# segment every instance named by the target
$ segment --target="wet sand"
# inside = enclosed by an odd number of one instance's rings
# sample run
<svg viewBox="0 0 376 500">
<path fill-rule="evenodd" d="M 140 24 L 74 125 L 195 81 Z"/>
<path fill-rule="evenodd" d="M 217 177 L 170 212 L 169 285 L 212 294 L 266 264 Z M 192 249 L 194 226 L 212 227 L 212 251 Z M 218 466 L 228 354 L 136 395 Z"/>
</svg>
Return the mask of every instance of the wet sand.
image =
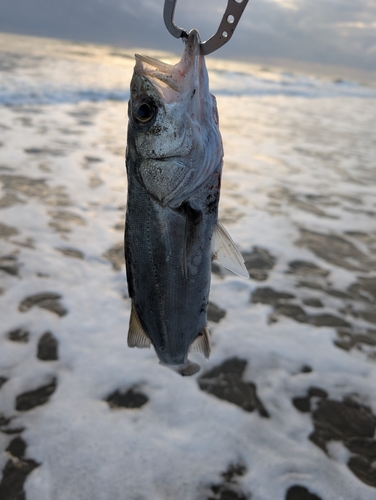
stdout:
<svg viewBox="0 0 376 500">
<path fill-rule="evenodd" d="M 376 484 L 376 392 L 376 275 L 375 128 L 374 99 L 353 97 L 229 96 L 219 93 L 218 100 L 225 151 L 225 161 L 220 216 L 244 255 L 251 279 L 243 282 L 214 262 L 208 318 L 212 339 L 212 356 L 206 363 L 196 355 L 202 367 L 198 375 L 186 380 L 160 366 L 154 353 L 127 349 L 126 338 L 130 308 L 123 258 L 123 237 L 126 188 L 124 165 L 127 103 L 119 100 L 52 104 L 25 104 L 0 107 L 0 400 L 0 499 L 48 500 L 118 498 L 128 485 L 128 499 L 257 500 L 374 499 Z M 213 82 L 220 87 L 219 73 L 213 62 Z M 144 462 L 150 473 L 146 479 L 142 473 Z"/>
</svg>

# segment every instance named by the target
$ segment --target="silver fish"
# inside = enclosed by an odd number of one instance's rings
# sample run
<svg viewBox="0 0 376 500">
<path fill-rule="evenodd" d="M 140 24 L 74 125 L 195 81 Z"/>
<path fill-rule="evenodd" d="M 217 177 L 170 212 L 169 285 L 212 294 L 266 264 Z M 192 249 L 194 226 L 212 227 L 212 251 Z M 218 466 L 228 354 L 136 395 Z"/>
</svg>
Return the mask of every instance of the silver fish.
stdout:
<svg viewBox="0 0 376 500">
<path fill-rule="evenodd" d="M 229 236 L 218 220 L 218 209 L 223 153 L 222 142 L 219 130 L 216 100 L 209 92 L 208 75 L 204 58 L 200 51 L 199 33 L 192 29 L 185 42 L 185 49 L 181 60 L 174 66 L 146 56 L 136 55 L 136 63 L 132 80 L 128 114 L 129 119 L 126 158 L 128 185 L 125 238 L 125 255 L 128 285 L 132 306 L 127 344 L 131 347 L 154 347 L 161 364 L 172 367 L 183 375 L 192 375 L 200 369 L 199 365 L 188 360 L 189 350 L 201 352 L 208 358 L 210 351 L 210 339 L 207 324 L 207 308 L 210 286 L 212 258 L 216 258 L 235 273 L 248 277 L 243 259 Z"/>
</svg>

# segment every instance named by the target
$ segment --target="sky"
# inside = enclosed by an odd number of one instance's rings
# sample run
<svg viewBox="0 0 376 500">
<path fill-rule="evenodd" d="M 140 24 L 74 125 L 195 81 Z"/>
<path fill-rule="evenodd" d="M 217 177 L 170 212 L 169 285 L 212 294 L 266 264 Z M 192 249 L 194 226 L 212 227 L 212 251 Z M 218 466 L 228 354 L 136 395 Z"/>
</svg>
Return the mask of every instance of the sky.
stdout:
<svg viewBox="0 0 376 500">
<path fill-rule="evenodd" d="M 222 57 L 231 57 L 249 60 L 259 59 L 272 60 L 281 59 L 344 66 L 369 71 L 376 71 L 376 0 L 250 0 L 231 41 L 216 54 Z M 150 47 L 177 52 L 181 50 L 180 43 L 167 32 L 163 20 L 163 0 L 0 0 L 0 31 L 112 44 L 128 47 Z M 199 29 L 202 39 L 207 39 L 216 31 L 227 4 L 227 0 L 178 0 L 175 15 L 176 23 L 187 30 L 194 27 Z"/>
</svg>

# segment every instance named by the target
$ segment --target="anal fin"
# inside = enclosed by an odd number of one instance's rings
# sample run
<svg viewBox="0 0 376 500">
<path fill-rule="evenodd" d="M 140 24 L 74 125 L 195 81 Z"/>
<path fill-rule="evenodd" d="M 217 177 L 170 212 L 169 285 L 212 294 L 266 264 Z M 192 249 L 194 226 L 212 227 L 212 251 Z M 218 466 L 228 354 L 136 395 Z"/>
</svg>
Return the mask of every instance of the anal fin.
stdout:
<svg viewBox="0 0 376 500">
<path fill-rule="evenodd" d="M 151 343 L 150 339 L 145 332 L 141 324 L 135 307 L 132 300 L 132 307 L 129 325 L 128 338 L 127 342 L 129 347 L 150 348 Z"/>
<path fill-rule="evenodd" d="M 214 228 L 212 238 L 212 255 L 213 260 L 217 260 L 227 269 L 239 276 L 247 279 L 249 278 L 249 274 L 244 262 L 243 258 L 232 239 L 222 224 L 218 221 Z"/>
<path fill-rule="evenodd" d="M 192 343 L 190 347 L 190 352 L 199 352 L 203 354 L 204 354 L 205 358 L 209 358 L 211 350 L 210 343 L 210 336 L 208 328 L 205 326 L 201 331 L 197 337 Z"/>
</svg>

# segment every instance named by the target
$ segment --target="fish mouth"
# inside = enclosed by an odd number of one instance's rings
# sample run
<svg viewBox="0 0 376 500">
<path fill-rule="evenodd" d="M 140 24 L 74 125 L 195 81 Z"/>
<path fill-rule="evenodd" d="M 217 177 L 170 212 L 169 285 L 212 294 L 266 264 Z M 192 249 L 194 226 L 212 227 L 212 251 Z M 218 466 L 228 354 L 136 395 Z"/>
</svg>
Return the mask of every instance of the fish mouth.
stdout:
<svg viewBox="0 0 376 500">
<path fill-rule="evenodd" d="M 174 66 L 163 62 L 151 57 L 138 54 L 135 54 L 136 62 L 136 68 L 141 65 L 141 70 L 147 77 L 158 80 L 174 91 L 179 92 L 179 85 L 178 81 L 174 78 L 173 73 Z"/>
<path fill-rule="evenodd" d="M 169 64 L 152 57 L 138 54 L 135 54 L 136 60 L 139 60 L 160 71 L 166 73 L 171 69 L 172 65 Z"/>
<path fill-rule="evenodd" d="M 200 51 L 200 37 L 197 30 L 192 29 L 185 40 L 185 49 L 182 58 L 177 64 L 173 65 L 164 62 L 152 57 L 138 54 L 135 54 L 136 62 L 135 70 L 141 75 L 145 77 L 162 92 L 167 101 L 176 100 L 176 95 L 171 98 L 171 91 L 178 93 L 187 92 L 192 88 L 192 81 L 197 80 L 200 70 L 201 63 L 204 59 Z"/>
</svg>

